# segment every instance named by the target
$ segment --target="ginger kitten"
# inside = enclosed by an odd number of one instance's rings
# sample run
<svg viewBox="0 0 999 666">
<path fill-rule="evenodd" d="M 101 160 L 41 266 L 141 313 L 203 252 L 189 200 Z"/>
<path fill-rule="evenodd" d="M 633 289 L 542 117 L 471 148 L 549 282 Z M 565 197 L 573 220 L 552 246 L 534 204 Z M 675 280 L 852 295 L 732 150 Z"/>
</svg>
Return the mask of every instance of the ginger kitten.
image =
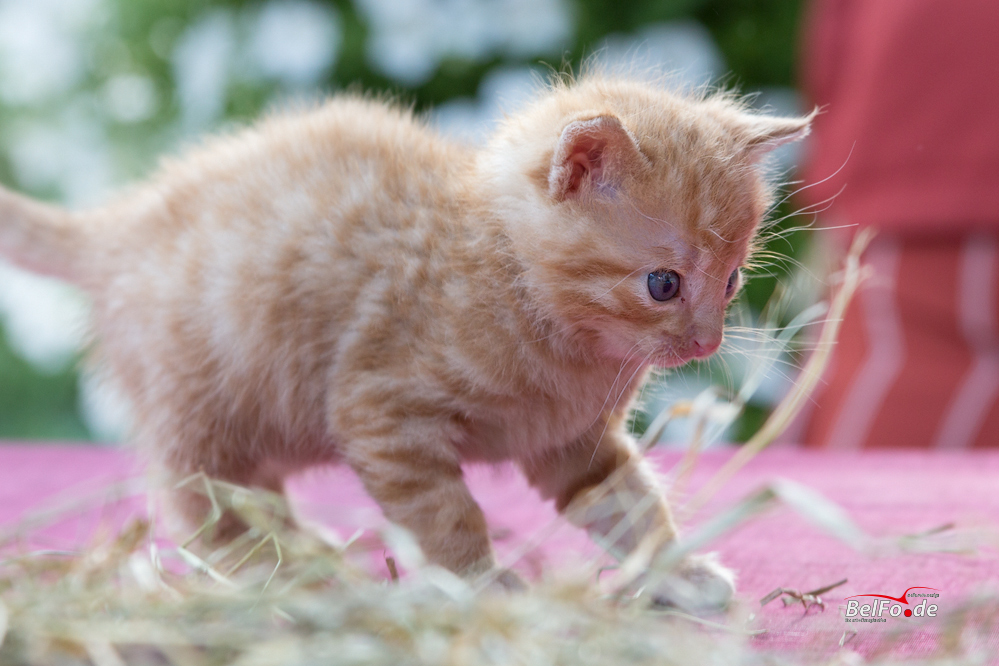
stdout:
<svg viewBox="0 0 999 666">
<path fill-rule="evenodd" d="M 557 82 L 522 112 L 506 119 L 487 146 L 479 150 L 449 142 L 405 111 L 374 101 L 342 95 L 315 109 L 272 117 L 166 164 L 154 179 L 102 209 L 71 213 L 0 191 L 0 251 L 27 268 L 72 280 L 94 297 L 94 324 L 103 355 L 132 399 L 137 425 L 134 436 L 169 484 L 200 470 L 220 479 L 281 492 L 284 476 L 312 465 L 340 460 L 353 468 L 389 519 L 413 531 L 429 560 L 469 577 L 495 567 L 485 520 L 462 479 L 461 462 L 514 460 L 541 494 L 593 535 L 621 558 L 652 533 L 664 547 L 676 532 L 662 492 L 623 428 L 631 398 L 650 366 L 669 367 L 712 354 L 722 342 L 724 311 L 740 284 L 739 272 L 772 195 L 757 165 L 764 151 L 807 134 L 810 118 L 771 118 L 748 112 L 727 96 L 681 96 L 641 82 L 591 76 L 575 83 Z M 680 570 L 710 604 L 724 603 L 733 592 L 731 574 L 708 558 L 691 558 Z M 200 525 L 208 508 L 203 496 L 176 490 L 172 504 L 191 525 Z M 643 501 L 650 508 L 611 544 L 606 538 L 630 509 Z M 603 496 L 587 494 L 616 469 L 622 480 Z M 238 520 L 228 515 L 222 532 L 236 533 Z"/>
</svg>

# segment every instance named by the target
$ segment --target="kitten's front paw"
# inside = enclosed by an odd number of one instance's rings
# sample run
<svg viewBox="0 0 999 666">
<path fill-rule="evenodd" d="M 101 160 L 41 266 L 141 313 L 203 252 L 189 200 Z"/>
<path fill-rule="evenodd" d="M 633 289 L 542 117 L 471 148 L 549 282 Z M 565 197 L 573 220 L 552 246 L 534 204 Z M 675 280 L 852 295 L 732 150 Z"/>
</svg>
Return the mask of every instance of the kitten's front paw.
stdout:
<svg viewBox="0 0 999 666">
<path fill-rule="evenodd" d="M 487 581 L 485 585 L 485 589 L 497 592 L 523 592 L 529 589 L 528 584 L 516 573 L 512 570 L 508 569 L 493 569 L 483 574 L 483 580 Z"/>
<path fill-rule="evenodd" d="M 735 591 L 735 574 L 719 562 L 716 553 L 690 555 L 665 578 L 655 584 L 650 593 L 654 603 L 659 606 L 672 607 L 691 612 L 704 612 L 724 609 L 730 603 Z"/>
<path fill-rule="evenodd" d="M 496 584 L 500 586 L 503 590 L 511 592 L 522 592 L 528 590 L 528 585 L 519 575 L 512 570 L 506 569 L 500 572 L 496 578 Z"/>
</svg>

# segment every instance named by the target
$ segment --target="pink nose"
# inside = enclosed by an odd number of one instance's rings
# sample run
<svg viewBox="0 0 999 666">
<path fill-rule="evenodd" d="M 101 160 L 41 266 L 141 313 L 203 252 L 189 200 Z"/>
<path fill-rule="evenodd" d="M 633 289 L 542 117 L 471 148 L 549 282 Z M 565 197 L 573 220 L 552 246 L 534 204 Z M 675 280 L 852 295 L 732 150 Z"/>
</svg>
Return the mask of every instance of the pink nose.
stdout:
<svg viewBox="0 0 999 666">
<path fill-rule="evenodd" d="M 721 342 L 721 338 L 710 338 L 712 339 L 693 340 L 693 356 L 696 358 L 705 358 L 713 354 L 720 346 Z"/>
</svg>

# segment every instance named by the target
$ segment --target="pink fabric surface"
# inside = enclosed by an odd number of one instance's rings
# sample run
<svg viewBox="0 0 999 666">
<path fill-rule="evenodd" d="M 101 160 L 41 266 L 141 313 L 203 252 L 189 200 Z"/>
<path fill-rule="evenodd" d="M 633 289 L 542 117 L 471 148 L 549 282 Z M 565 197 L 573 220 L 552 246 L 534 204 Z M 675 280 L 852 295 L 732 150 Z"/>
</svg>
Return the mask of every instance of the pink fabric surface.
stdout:
<svg viewBox="0 0 999 666">
<path fill-rule="evenodd" d="M 885 650 L 896 656 L 923 656 L 935 649 L 936 621 L 887 617 L 886 624 L 847 624 L 838 608 L 850 595 L 879 594 L 896 597 L 912 586 L 936 588 L 940 597 L 929 601 L 945 612 L 979 591 L 999 589 L 999 555 L 992 549 L 973 554 L 925 553 L 872 557 L 858 552 L 815 527 L 788 508 L 778 508 L 725 535 L 714 544 L 724 562 L 739 572 L 739 601 L 756 615 L 747 626 L 768 631 L 752 640 L 761 650 L 796 651 L 818 656 L 834 652 L 847 631 L 848 646 L 866 655 Z M 766 451 L 726 485 L 701 515 L 710 515 L 780 477 L 805 484 L 839 504 L 868 535 L 885 538 L 923 532 L 952 522 L 958 530 L 999 527 L 999 451 L 955 454 L 908 452 L 837 454 L 783 448 Z M 82 544 L 98 526 L 120 524 L 125 517 L 146 511 L 142 496 L 123 497 L 123 490 L 99 491 L 142 475 L 131 453 L 102 447 L 0 446 L 0 529 L 9 528 L 32 510 L 88 494 L 95 508 L 86 519 L 65 521 L 44 531 L 39 537 L 45 547 L 70 548 Z M 546 529 L 556 515 L 551 504 L 543 503 L 513 469 L 470 466 L 466 471 L 470 487 L 487 514 L 501 561 L 508 562 L 526 540 Z M 315 469 L 293 480 L 288 489 L 301 514 L 324 523 L 347 538 L 359 527 L 373 531 L 385 521 L 351 472 L 344 468 Z M 519 561 L 516 566 L 532 576 L 547 567 L 598 555 L 581 531 L 565 525 Z M 828 608 L 803 614 L 801 606 L 784 606 L 778 600 L 760 609 L 759 599 L 778 586 L 806 591 L 846 578 L 850 582 L 824 596 Z M 696 489 L 729 457 L 731 451 L 710 451 L 702 455 L 689 487 Z M 679 460 L 676 453 L 656 452 L 650 458 L 663 473 Z M 992 635 L 985 648 L 999 654 L 999 637 Z M 695 515 L 688 528 L 702 519 Z"/>
</svg>

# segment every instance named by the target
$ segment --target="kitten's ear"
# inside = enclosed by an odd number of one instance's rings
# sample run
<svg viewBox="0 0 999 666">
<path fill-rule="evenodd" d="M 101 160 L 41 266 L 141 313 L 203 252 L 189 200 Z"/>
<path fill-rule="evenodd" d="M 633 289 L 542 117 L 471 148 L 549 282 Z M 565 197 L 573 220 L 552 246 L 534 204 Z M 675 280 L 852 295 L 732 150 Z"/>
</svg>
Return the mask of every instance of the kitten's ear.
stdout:
<svg viewBox="0 0 999 666">
<path fill-rule="evenodd" d="M 647 160 L 642 155 L 634 138 L 623 126 L 617 117 L 610 115 L 602 115 L 590 119 L 573 121 L 566 126 L 562 132 L 554 153 L 549 173 L 549 194 L 556 202 L 577 197 L 589 188 L 612 189 L 620 185 L 629 170 L 637 168 Z"/>
<path fill-rule="evenodd" d="M 743 151 L 755 160 L 761 159 L 764 155 L 780 145 L 802 139 L 809 134 L 812 121 L 818 113 L 817 109 L 807 116 L 796 118 L 760 116 L 751 116 L 746 119 L 741 130 L 744 136 Z"/>
</svg>

